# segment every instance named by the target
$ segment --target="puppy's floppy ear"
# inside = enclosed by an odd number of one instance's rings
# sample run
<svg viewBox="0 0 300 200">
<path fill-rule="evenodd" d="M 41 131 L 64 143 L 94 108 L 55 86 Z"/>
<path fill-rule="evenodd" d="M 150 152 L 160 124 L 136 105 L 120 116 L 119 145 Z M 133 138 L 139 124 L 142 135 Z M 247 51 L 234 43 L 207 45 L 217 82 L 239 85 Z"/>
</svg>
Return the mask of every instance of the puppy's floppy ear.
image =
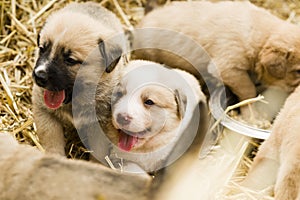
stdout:
<svg viewBox="0 0 300 200">
<path fill-rule="evenodd" d="M 119 47 L 114 47 L 112 44 L 110 48 L 109 45 L 105 44 L 105 42 L 101 39 L 99 39 L 98 44 L 99 50 L 104 61 L 105 69 L 106 72 L 108 73 L 112 72 L 115 67 L 118 63 L 122 55 L 122 49 Z"/>
<path fill-rule="evenodd" d="M 180 119 L 183 119 L 186 109 L 187 102 L 187 98 L 186 95 L 185 95 L 180 91 L 176 89 L 174 92 L 175 96 L 175 100 L 177 104 L 177 112 Z"/>
<path fill-rule="evenodd" d="M 287 66 L 287 60 L 288 60 L 291 53 L 292 52 L 287 51 L 269 48 L 268 49 L 264 49 L 260 57 L 260 62 L 266 71 L 272 76 L 278 79 L 281 79 L 285 77 L 287 69 L 286 64 Z"/>
</svg>

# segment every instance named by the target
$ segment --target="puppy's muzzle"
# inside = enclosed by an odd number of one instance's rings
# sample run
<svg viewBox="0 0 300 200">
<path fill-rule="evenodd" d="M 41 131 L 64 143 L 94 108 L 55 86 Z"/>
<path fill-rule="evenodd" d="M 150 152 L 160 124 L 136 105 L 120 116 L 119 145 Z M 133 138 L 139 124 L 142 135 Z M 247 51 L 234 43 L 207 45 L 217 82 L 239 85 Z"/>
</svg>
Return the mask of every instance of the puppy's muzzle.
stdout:
<svg viewBox="0 0 300 200">
<path fill-rule="evenodd" d="M 33 76 L 37 85 L 41 87 L 45 87 L 47 85 L 48 79 L 48 75 L 46 71 L 47 70 L 40 69 L 38 70 L 34 70 L 33 72 Z"/>
<path fill-rule="evenodd" d="M 117 120 L 116 121 L 121 125 L 129 125 L 132 119 L 132 117 L 125 113 L 121 114 L 120 112 L 117 116 Z"/>
</svg>

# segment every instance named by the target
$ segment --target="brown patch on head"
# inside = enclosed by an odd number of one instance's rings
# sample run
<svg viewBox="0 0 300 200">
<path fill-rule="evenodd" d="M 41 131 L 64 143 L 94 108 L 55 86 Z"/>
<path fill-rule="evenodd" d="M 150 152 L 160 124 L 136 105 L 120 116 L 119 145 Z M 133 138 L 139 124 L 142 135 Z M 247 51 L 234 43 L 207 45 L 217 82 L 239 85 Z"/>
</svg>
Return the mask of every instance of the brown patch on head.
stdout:
<svg viewBox="0 0 300 200">
<path fill-rule="evenodd" d="M 157 107 L 164 108 L 173 110 L 177 110 L 176 103 L 173 92 L 169 89 L 165 88 L 161 86 L 149 86 L 151 87 L 146 87 L 142 93 L 141 97 L 141 101 L 144 103 L 148 100 L 149 100 L 153 101 L 154 105 L 159 106 Z M 147 105 L 144 106 L 148 107 Z"/>
<path fill-rule="evenodd" d="M 300 43 L 296 37 L 294 32 L 293 34 L 289 33 L 289 34 L 280 38 L 276 37 L 270 38 L 267 44 L 263 48 L 259 55 L 259 59 L 255 70 L 261 80 L 268 85 L 278 86 L 288 92 L 293 91 L 296 86 L 300 83 Z"/>
<path fill-rule="evenodd" d="M 280 79 L 284 78 L 286 74 L 287 68 L 287 57 L 289 53 L 290 52 L 285 52 L 277 49 L 269 48 L 264 50 L 263 51 L 260 60 L 261 63 L 264 68 L 269 74 L 275 78 Z"/>
<path fill-rule="evenodd" d="M 300 82 L 300 53 L 297 49 L 291 48 L 281 48 L 269 47 L 263 49 L 260 55 L 260 61 L 256 70 L 262 78 L 265 83 L 272 85 L 276 85 L 283 88 L 286 92 L 293 92 L 294 88 L 298 86 Z"/>
</svg>

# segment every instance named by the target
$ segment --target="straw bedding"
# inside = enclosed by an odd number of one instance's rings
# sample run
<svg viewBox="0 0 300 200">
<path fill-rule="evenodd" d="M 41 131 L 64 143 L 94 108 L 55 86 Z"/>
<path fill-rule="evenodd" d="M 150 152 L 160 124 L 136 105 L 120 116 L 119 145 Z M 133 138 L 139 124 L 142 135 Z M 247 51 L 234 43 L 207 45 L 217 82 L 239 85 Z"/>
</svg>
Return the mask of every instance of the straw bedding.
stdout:
<svg viewBox="0 0 300 200">
<path fill-rule="evenodd" d="M 31 107 L 31 91 L 33 82 L 31 75 L 35 64 L 36 52 L 36 37 L 46 18 L 51 12 L 60 8 L 72 1 L 66 0 L 54 0 L 50 1 L 44 0 L 40 1 L 34 0 L 2 0 L 0 3 L 0 90 L 0 133 L 7 132 L 13 135 L 19 142 L 34 145 L 42 151 L 43 149 L 38 140 L 33 120 Z M 136 24 L 143 16 L 146 9 L 153 5 L 166 3 L 168 1 L 162 0 L 153 1 L 147 4 L 147 0 L 102 0 L 97 2 L 116 13 L 120 18 L 126 29 L 130 28 Z M 252 0 L 256 5 L 264 7 L 268 9 L 277 16 L 295 23 L 300 23 L 300 1 L 288 0 Z M 69 136 L 66 151 L 70 158 L 87 158 L 88 153 L 81 145 L 75 136 Z M 242 171 L 236 173 L 244 173 L 243 169 L 248 168 L 251 163 L 251 159 L 246 157 L 242 162 L 243 167 L 241 167 Z M 235 185 L 230 185 L 229 188 Z"/>
</svg>

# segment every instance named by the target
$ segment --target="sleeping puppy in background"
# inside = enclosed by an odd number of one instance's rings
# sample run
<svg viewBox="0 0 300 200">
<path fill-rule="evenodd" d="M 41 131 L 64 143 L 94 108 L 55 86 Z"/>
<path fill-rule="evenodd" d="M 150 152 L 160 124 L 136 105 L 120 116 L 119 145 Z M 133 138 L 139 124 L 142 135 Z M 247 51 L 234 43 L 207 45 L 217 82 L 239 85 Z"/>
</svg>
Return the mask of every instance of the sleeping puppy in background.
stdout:
<svg viewBox="0 0 300 200">
<path fill-rule="evenodd" d="M 297 26 L 274 16 L 264 9 L 255 6 L 248 2 L 233 2 L 227 1 L 215 3 L 201 1 L 203 2 L 173 2 L 161 8 L 156 9 L 145 16 L 139 24 L 133 35 L 133 49 L 137 49 L 134 53 L 137 58 L 152 60 L 173 67 L 183 68 L 193 74 L 209 72 L 222 81 L 236 94 L 241 101 L 246 99 L 255 97 L 257 94 L 255 84 L 278 86 L 291 93 L 300 82 L 300 28 Z M 196 42 L 201 47 L 205 49 L 211 58 L 210 64 L 205 64 L 201 58 L 201 53 L 197 52 L 187 41 L 186 37 L 190 38 Z M 186 62 L 187 60 L 193 62 L 194 66 Z M 180 56 L 172 54 L 180 53 Z M 212 68 L 215 64 L 216 69 Z M 169 51 L 163 51 L 165 49 Z"/>
<path fill-rule="evenodd" d="M 99 82 L 100 94 L 98 98 L 102 98 L 103 102 L 110 103 L 108 92 L 118 73 L 118 68 L 122 68 L 121 55 L 126 49 L 125 40 L 122 36 L 123 31 L 121 23 L 114 14 L 106 9 L 101 7 L 94 3 L 71 3 L 64 8 L 52 14 L 46 21 L 38 37 L 39 55 L 33 73 L 33 78 L 35 83 L 33 87 L 33 110 L 38 136 L 42 145 L 47 152 L 56 153 L 63 155 L 65 154 L 64 127 L 74 128 L 73 124 L 72 107 L 72 100 L 74 101 L 73 87 L 77 73 L 82 65 L 87 71 L 92 65 L 95 69 L 86 72 L 84 77 L 80 77 L 80 81 L 83 83 L 91 81 L 90 76 L 95 73 L 101 74 L 101 78 Z M 107 38 L 120 34 L 119 40 L 107 42 Z M 77 100 L 83 105 L 90 104 L 83 98 Z M 105 105 L 103 113 L 107 113 L 109 106 Z M 89 55 L 89 61 L 86 60 Z"/>
<path fill-rule="evenodd" d="M 300 87 L 298 87 L 287 99 L 284 106 L 275 120 L 270 137 L 261 145 L 248 174 L 248 175 L 241 185 L 257 190 L 261 190 L 275 183 L 274 191 L 276 200 L 300 200 L 300 148 L 299 144 L 300 138 L 300 133 L 299 131 L 300 127 L 299 123 L 300 119 L 300 105 L 299 101 L 300 97 Z"/>
<path fill-rule="evenodd" d="M 128 159 L 137 163 L 146 171 L 156 171 L 169 154 L 180 136 L 183 134 L 181 128 L 184 117 L 192 115 L 192 111 L 187 109 L 187 102 L 191 105 L 205 104 L 206 99 L 196 78 L 190 74 L 181 70 L 172 69 L 168 69 L 159 64 L 147 61 L 137 60 L 130 62 L 125 68 L 120 81 L 113 93 L 112 102 L 112 129 L 105 134 L 115 146 L 115 151 L 123 158 Z M 139 155 L 134 158 L 131 155 Z M 183 133 L 187 135 L 193 133 Z M 144 153 L 142 154 L 134 154 L 136 153 Z"/>
</svg>

